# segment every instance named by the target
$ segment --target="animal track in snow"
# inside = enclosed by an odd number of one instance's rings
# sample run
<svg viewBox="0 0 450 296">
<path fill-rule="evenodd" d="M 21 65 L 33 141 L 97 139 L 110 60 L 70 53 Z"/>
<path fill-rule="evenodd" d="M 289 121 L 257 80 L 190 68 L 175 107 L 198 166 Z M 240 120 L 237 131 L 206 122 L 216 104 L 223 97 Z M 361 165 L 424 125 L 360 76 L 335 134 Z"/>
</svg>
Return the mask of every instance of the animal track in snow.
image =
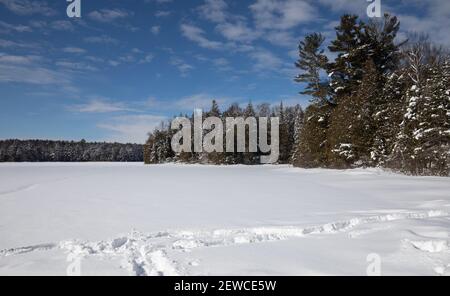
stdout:
<svg viewBox="0 0 450 296">
<path fill-rule="evenodd" d="M 188 252 L 193 249 L 211 247 L 220 247 L 243 244 L 259 243 L 284 240 L 318 234 L 329 234 L 348 231 L 359 225 L 409 219 L 424 219 L 436 217 L 446 217 L 450 216 L 449 212 L 431 210 L 423 212 L 409 212 L 361 217 L 315 226 L 303 227 L 295 226 L 273 227 L 260 227 L 236 229 L 220 229 L 209 231 L 168 231 L 146 234 L 134 231 L 127 235 L 118 237 L 107 241 L 90 242 L 88 241 L 72 240 L 5 250 L 0 251 L 0 256 L 16 255 L 36 251 L 43 251 L 58 248 L 74 257 L 83 258 L 91 256 L 96 256 L 103 259 L 122 258 L 122 267 L 127 269 L 130 274 L 139 276 L 152 275 L 158 276 L 187 274 L 180 263 L 169 258 L 171 252 Z M 431 243 L 431 250 L 440 251 L 445 249 L 441 243 Z M 420 244 L 416 243 L 415 247 L 428 250 L 428 243 Z M 199 262 L 196 262 L 190 266 L 196 266 Z"/>
</svg>

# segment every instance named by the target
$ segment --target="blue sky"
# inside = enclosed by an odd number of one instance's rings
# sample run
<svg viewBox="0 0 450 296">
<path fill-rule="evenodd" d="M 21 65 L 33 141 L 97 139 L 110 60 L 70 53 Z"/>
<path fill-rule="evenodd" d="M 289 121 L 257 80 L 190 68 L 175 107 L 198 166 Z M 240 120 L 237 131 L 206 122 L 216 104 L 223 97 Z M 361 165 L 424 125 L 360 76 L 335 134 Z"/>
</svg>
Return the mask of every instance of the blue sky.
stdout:
<svg viewBox="0 0 450 296">
<path fill-rule="evenodd" d="M 355 13 L 365 18 L 368 2 L 364 0 L 188 0 L 82 0 L 82 18 L 70 19 L 66 14 L 67 1 L 0 0 L 0 138 L 81 139 L 101 141 L 144 142 L 147 133 L 161 121 L 173 115 L 192 112 L 195 107 L 209 108 L 211 99 L 215 99 L 224 107 L 233 102 L 245 104 L 250 100 L 255 104 L 265 101 L 273 104 L 282 100 L 287 104 L 299 103 L 306 107 L 309 99 L 298 94 L 302 87 L 292 81 L 297 72 L 294 65 L 298 40 L 308 32 L 322 32 L 330 40 L 340 15 L 344 13 Z M 432 40 L 450 45 L 450 0 L 418 0 L 382 1 L 382 8 L 399 16 L 404 29 L 427 32 Z M 407 33 L 403 29 L 401 38 Z"/>
</svg>

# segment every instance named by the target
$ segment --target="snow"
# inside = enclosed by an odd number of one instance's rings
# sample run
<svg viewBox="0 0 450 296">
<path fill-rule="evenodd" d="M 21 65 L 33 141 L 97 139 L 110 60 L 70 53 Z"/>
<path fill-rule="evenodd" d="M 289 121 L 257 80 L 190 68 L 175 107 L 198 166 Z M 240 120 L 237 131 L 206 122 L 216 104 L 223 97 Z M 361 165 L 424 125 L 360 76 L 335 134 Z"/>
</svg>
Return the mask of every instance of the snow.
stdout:
<svg viewBox="0 0 450 296">
<path fill-rule="evenodd" d="M 450 275 L 450 183 L 448 178 L 432 177 L 411 177 L 374 169 L 337 170 L 315 169 L 308 170 L 276 165 L 252 166 L 212 166 L 171 164 L 146 166 L 138 163 L 7 163 L 0 165 L 0 275 L 63 275 L 78 262 L 81 274 L 88 275 L 365 275 L 368 266 L 367 255 L 375 253 L 381 257 L 381 275 Z"/>
</svg>

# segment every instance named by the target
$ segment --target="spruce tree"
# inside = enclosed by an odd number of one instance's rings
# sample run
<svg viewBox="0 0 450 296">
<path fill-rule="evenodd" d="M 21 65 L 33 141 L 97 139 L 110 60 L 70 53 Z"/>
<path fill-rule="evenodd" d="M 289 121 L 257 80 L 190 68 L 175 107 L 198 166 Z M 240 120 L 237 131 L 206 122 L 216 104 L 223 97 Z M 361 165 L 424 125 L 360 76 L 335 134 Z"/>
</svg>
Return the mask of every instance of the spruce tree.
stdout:
<svg viewBox="0 0 450 296">
<path fill-rule="evenodd" d="M 311 104 L 306 110 L 304 116 L 305 120 L 303 125 L 301 125 L 301 130 L 296 131 L 298 137 L 297 141 L 297 146 L 292 150 L 296 151 L 293 164 L 297 166 L 312 167 L 326 165 L 327 161 L 326 159 L 327 141 L 326 137 L 327 133 L 329 116 L 332 108 L 328 96 L 328 87 L 326 83 L 321 80 L 321 72 L 326 70 L 328 60 L 325 55 L 322 47 L 324 40 L 323 35 L 314 33 L 306 36 L 299 46 L 299 59 L 295 66 L 302 71 L 296 78 L 295 81 L 301 83 L 306 83 L 305 90 L 300 94 L 306 94 L 311 96 Z"/>
</svg>

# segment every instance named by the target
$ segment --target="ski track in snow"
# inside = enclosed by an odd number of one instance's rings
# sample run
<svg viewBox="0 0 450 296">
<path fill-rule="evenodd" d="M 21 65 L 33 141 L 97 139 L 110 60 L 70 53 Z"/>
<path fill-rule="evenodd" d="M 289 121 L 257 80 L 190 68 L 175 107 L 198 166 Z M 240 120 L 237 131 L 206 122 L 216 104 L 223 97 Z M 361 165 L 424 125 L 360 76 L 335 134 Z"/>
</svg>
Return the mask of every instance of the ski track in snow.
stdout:
<svg viewBox="0 0 450 296">
<path fill-rule="evenodd" d="M 271 227 L 273 226 L 236 229 L 220 229 L 209 231 L 166 231 L 146 234 L 133 230 L 130 234 L 106 241 L 93 242 L 76 240 L 71 240 L 10 249 L 0 250 L 0 257 L 13 256 L 38 251 L 46 251 L 54 249 L 60 249 L 76 258 L 85 258 L 91 256 L 96 256 L 104 259 L 121 258 L 121 267 L 127 269 L 131 275 L 142 276 L 159 276 L 188 275 L 180 262 L 176 262 L 169 257 L 168 252 L 189 252 L 193 249 L 211 247 L 223 247 L 241 244 L 261 243 L 275 241 L 285 240 L 320 234 L 330 234 L 349 231 L 356 227 L 361 225 L 411 219 L 423 219 L 449 217 L 450 212 L 438 210 L 430 210 L 419 212 L 404 212 L 353 218 L 348 220 L 307 227 L 289 226 Z M 417 241 L 405 240 L 403 241 L 419 251 L 431 253 L 450 252 L 450 242 L 443 239 L 437 240 L 423 240 Z M 450 263 L 434 267 L 434 271 L 438 274 L 443 275 L 450 271 Z M 350 231 L 349 237 L 354 238 L 372 231 Z M 375 231 L 385 228 L 379 227 L 373 230 Z M 195 261 L 195 266 L 199 265 Z"/>
</svg>

